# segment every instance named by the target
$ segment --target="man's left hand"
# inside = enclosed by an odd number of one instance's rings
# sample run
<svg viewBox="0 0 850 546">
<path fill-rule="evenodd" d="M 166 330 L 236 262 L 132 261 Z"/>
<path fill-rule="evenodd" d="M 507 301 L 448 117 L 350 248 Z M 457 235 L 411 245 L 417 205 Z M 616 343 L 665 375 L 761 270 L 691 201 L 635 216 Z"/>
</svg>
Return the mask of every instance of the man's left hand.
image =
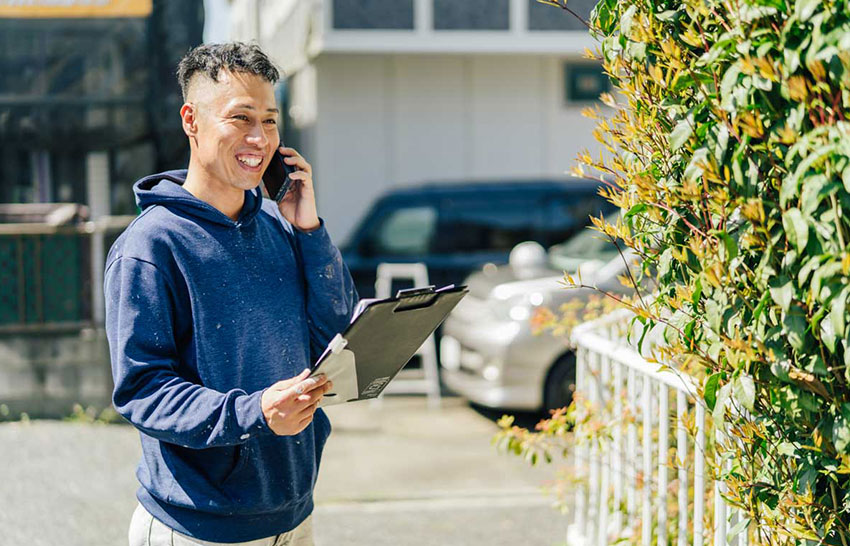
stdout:
<svg viewBox="0 0 850 546">
<path fill-rule="evenodd" d="M 279 150 L 285 157 L 286 164 L 297 168 L 298 170 L 289 176 L 293 182 L 291 189 L 287 192 L 278 205 L 284 218 L 297 229 L 307 232 L 317 229 L 320 225 L 316 207 L 314 190 L 312 178 L 312 167 L 295 149 L 281 146 Z"/>
</svg>

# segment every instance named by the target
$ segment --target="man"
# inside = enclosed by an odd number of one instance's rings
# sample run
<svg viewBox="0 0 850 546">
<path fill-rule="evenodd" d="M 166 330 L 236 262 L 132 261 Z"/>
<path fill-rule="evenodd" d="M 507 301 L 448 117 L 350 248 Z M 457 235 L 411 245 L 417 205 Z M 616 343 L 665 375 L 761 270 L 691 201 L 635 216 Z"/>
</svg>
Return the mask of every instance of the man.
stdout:
<svg viewBox="0 0 850 546">
<path fill-rule="evenodd" d="M 311 166 L 293 149 L 280 147 L 273 87 L 279 73 L 257 46 L 234 43 L 200 46 L 183 57 L 177 71 L 185 102 L 180 111 L 191 152 L 188 169 L 147 176 L 133 186 L 141 213 L 114 244 L 108 256 L 105 276 L 106 322 L 115 386 L 112 400 L 118 412 L 139 429 L 143 455 L 137 470 L 139 504 L 130 524 L 130 546 L 175 544 L 246 543 L 254 545 L 312 545 L 312 495 L 323 447 L 331 426 L 318 404 L 331 385 L 324 377 L 308 378 L 308 368 L 334 334 L 346 328 L 357 299 L 351 278 L 316 212 Z M 279 204 L 262 197 L 259 187 L 263 173 L 277 148 L 295 168 L 293 188 Z"/>
</svg>

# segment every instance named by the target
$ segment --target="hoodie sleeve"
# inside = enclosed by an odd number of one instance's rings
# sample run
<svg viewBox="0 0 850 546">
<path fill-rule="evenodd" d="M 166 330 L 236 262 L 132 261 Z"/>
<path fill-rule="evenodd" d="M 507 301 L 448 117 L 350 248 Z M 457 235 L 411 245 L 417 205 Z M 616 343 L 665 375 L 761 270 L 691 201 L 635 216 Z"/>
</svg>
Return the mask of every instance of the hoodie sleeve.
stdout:
<svg viewBox="0 0 850 546">
<path fill-rule="evenodd" d="M 106 324 L 114 382 L 113 403 L 117 411 L 140 431 L 159 440 L 195 449 L 244 443 L 251 435 L 272 433 L 263 416 L 260 402 L 262 390 L 250 394 L 238 388 L 223 393 L 189 381 L 177 373 L 178 355 L 174 327 L 174 291 L 163 273 L 154 264 L 134 258 L 120 257 L 111 264 L 105 276 Z"/>
<path fill-rule="evenodd" d="M 324 225 L 324 220 L 320 220 L 320 227 L 310 232 L 303 232 L 293 228 L 295 241 L 301 258 L 303 273 L 307 287 L 307 312 L 311 341 L 311 352 L 316 358 L 320 355 L 334 335 L 343 331 L 348 325 L 358 300 L 358 296 L 348 268 L 344 263 L 340 252 L 332 243 Z"/>
</svg>

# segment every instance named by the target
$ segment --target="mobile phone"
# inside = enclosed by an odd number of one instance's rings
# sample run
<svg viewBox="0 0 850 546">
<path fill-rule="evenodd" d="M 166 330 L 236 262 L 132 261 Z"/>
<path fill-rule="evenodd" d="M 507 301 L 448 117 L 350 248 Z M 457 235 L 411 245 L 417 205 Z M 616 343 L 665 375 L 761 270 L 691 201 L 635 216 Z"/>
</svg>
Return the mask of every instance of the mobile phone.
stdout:
<svg viewBox="0 0 850 546">
<path fill-rule="evenodd" d="M 270 198 L 278 202 L 280 202 L 292 186 L 292 180 L 289 175 L 297 171 L 296 167 L 287 164 L 284 160 L 285 157 L 277 148 L 267 168 L 263 174 L 262 180 Z"/>
</svg>

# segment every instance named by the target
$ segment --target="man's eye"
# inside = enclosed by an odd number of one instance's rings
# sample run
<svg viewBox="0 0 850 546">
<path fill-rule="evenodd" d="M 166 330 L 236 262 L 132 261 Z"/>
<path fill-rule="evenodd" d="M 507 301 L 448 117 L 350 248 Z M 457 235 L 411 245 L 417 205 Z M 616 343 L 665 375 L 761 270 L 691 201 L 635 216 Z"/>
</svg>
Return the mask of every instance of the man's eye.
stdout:
<svg viewBox="0 0 850 546">
<path fill-rule="evenodd" d="M 238 119 L 247 121 L 248 119 L 249 118 L 245 115 L 237 115 L 233 116 L 234 119 Z"/>
<path fill-rule="evenodd" d="M 276 120 L 272 119 L 267 119 L 269 120 L 265 120 L 265 123 L 274 124 L 276 124 Z"/>
</svg>

